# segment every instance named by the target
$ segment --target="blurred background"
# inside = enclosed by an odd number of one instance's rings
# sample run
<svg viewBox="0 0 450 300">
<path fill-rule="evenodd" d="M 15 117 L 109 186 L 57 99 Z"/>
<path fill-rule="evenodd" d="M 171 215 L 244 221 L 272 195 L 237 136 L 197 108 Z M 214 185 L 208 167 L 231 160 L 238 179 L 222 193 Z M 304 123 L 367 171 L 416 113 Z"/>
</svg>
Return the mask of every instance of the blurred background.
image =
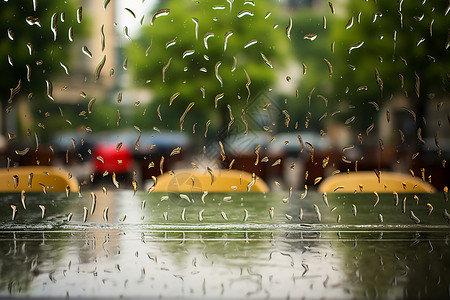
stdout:
<svg viewBox="0 0 450 300">
<path fill-rule="evenodd" d="M 139 188 L 149 187 L 153 176 L 180 168 L 226 168 L 241 169 L 260 176 L 275 190 L 314 188 L 323 178 L 342 172 L 361 170 L 398 171 L 420 177 L 440 189 L 449 184 L 448 158 L 450 149 L 449 62 L 448 5 L 445 1 L 352 1 L 338 0 L 330 2 L 308 0 L 210 1 L 81 1 L 4 1 L 0 3 L 2 19 L 0 47 L 2 79 L 0 83 L 1 105 L 0 166 L 7 167 L 34 165 L 49 165 L 63 167 L 87 186 L 110 184 L 112 172 L 116 173 L 126 188 L 132 188 L 131 180 L 137 180 Z"/>
</svg>

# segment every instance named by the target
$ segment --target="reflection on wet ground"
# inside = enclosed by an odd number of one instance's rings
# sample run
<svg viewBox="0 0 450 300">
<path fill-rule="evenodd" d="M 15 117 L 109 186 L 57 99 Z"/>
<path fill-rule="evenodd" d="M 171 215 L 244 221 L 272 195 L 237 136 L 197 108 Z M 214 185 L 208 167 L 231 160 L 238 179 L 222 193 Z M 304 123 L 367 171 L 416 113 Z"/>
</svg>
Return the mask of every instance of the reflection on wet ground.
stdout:
<svg viewBox="0 0 450 300">
<path fill-rule="evenodd" d="M 125 192 L 94 191 L 94 196 L 85 191 L 82 196 L 61 194 L 27 195 L 24 211 L 19 194 L 2 197 L 0 244 L 0 296 L 73 297 L 138 298 L 142 297 L 235 298 L 393 298 L 449 298 L 450 230 L 443 213 L 448 206 L 441 194 L 418 195 L 419 204 L 412 194 L 399 195 L 401 200 L 406 197 L 406 211 L 402 214 L 402 204 L 396 206 L 392 194 L 380 194 L 378 203 L 374 206 L 372 195 L 328 195 L 328 206 L 320 193 L 310 192 L 304 200 L 281 193 L 255 194 L 200 194 L 172 195 Z M 10 204 L 17 206 L 15 221 L 11 220 Z M 421 223 L 416 224 L 408 212 L 412 210 Z M 427 203 L 432 204 L 434 210 L 427 216 Z M 45 206 L 46 215 L 42 218 L 40 204 Z M 353 215 L 353 205 L 357 206 L 357 215 Z"/>
</svg>

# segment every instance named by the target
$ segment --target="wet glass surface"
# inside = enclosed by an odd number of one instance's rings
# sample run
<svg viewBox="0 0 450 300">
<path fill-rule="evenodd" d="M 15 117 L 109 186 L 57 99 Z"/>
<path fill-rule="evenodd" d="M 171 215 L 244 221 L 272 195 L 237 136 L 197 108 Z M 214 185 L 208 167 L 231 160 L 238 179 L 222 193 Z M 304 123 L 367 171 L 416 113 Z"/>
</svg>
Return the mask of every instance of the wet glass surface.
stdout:
<svg viewBox="0 0 450 300">
<path fill-rule="evenodd" d="M 320 194 L 312 191 L 303 199 L 279 192 L 263 194 L 208 194 L 202 198 L 203 194 L 150 194 L 139 192 L 134 196 L 132 191 L 100 191 L 84 192 L 81 197 L 73 193 L 68 198 L 64 193 L 28 194 L 24 211 L 19 194 L 6 195 L 0 200 L 3 208 L 13 204 L 19 209 L 13 221 L 11 211 L 2 209 L 0 213 L 0 292 L 1 296 L 138 298 L 142 297 L 185 298 L 357 298 L 449 298 L 450 236 L 448 221 L 442 212 L 449 207 L 442 194 L 421 195 L 399 194 L 400 203 L 396 206 L 392 194 L 380 194 L 380 201 L 374 206 L 372 195 L 341 194 L 328 195 L 328 207 Z M 417 225 L 410 214 L 411 209 L 420 221 Z M 406 210 L 402 214 L 402 200 L 406 197 Z M 435 209 L 427 216 L 427 203 Z M 356 217 L 352 205 L 357 207 Z M 321 222 L 314 206 L 318 208 Z"/>
<path fill-rule="evenodd" d="M 424 298 L 450 298 L 449 260 L 450 220 L 448 202 L 450 138 L 449 1 L 432 1 L 208 0 L 194 1 L 166 0 L 127 1 L 51 0 L 4 1 L 0 1 L 0 183 L 0 297 L 175 298 Z M 221 186 L 225 194 L 153 194 L 157 181 L 162 190 L 181 191 L 172 181 L 166 187 L 159 176 L 194 173 L 188 181 L 200 191 L 211 190 L 226 169 L 247 172 L 252 181 L 242 190 L 257 191 L 255 183 L 264 181 L 272 192 L 264 194 L 231 193 L 238 187 Z M 371 185 L 357 177 L 357 194 L 334 194 L 348 189 L 348 182 L 340 182 L 333 190 L 319 189 L 326 179 L 366 171 L 380 180 L 380 174 L 402 174 L 400 190 L 418 193 L 420 185 L 429 183 L 434 194 L 382 194 L 392 182 L 385 181 L 372 195 Z M 45 182 L 38 177 L 54 175 L 52 170 L 59 170 L 63 178 L 77 182 L 72 186 Z M 208 174 L 206 185 L 194 174 Z M 32 182 L 40 193 L 31 194 Z M 418 184 L 404 183 L 413 177 Z M 330 191 L 327 197 L 316 190 Z"/>
</svg>

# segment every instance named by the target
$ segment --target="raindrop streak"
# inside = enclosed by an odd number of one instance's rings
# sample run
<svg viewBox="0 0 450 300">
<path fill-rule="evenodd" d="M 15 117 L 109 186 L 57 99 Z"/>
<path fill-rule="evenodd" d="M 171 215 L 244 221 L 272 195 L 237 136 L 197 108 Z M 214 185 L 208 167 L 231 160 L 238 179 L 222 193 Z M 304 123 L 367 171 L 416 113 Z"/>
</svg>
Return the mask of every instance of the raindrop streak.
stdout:
<svg viewBox="0 0 450 300">
<path fill-rule="evenodd" d="M 27 43 L 27 45 L 26 45 L 28 49 L 29 55 L 31 56 L 33 52 L 33 45 L 31 43 Z"/>
<path fill-rule="evenodd" d="M 247 91 L 248 91 L 247 102 L 247 104 L 250 98 L 251 92 L 249 86 L 250 88 L 251 83 L 252 83 L 250 78 L 246 70 L 244 69 L 245 74 L 247 78 L 247 82 L 245 86 L 246 86 Z"/>
<path fill-rule="evenodd" d="M 332 14 L 335 14 L 335 10 L 333 5 L 332 2 L 328 2 L 330 9 Z"/>
<path fill-rule="evenodd" d="M 128 61 L 128 57 L 126 57 L 123 62 L 123 65 L 122 66 L 124 70 L 127 70 Z"/>
<path fill-rule="evenodd" d="M 273 68 L 272 63 L 267 59 L 265 55 L 261 52 L 261 54 L 260 52 L 261 56 L 266 64 L 271 68 Z"/>
<path fill-rule="evenodd" d="M 149 56 L 148 55 L 152 47 L 152 41 L 151 41 L 149 46 L 146 50 L 145 52 L 145 56 Z"/>
<path fill-rule="evenodd" d="M 88 113 L 90 114 L 92 113 L 92 109 L 94 104 L 96 100 L 96 98 L 93 98 L 89 101 L 88 106 Z"/>
<path fill-rule="evenodd" d="M 355 204 L 352 204 L 352 213 L 356 218 L 357 213 L 357 209 Z"/>
<path fill-rule="evenodd" d="M 184 50 L 182 57 L 183 59 L 188 56 L 193 55 L 195 52 L 195 50 L 186 50 L 185 52 Z"/>
<path fill-rule="evenodd" d="M 82 52 L 90 58 L 92 58 L 92 54 L 89 50 L 87 46 L 83 46 L 82 48 Z"/>
<path fill-rule="evenodd" d="M 274 207 L 271 207 L 269 210 L 269 216 L 271 220 L 273 220 L 274 212 Z"/>
<path fill-rule="evenodd" d="M 415 224 L 419 224 L 420 223 L 420 219 L 416 216 L 412 210 L 410 210 L 410 216 L 411 220 L 413 220 Z"/>
<path fill-rule="evenodd" d="M 53 86 L 51 81 L 47 80 L 46 79 L 47 94 L 48 98 L 52 100 L 53 101 L 55 101 L 52 95 L 53 90 Z"/>
<path fill-rule="evenodd" d="M 292 24 L 292 19 L 293 18 L 289 17 L 289 22 L 287 27 L 286 28 L 286 35 L 290 41 L 291 38 L 291 34 Z"/>
<path fill-rule="evenodd" d="M 322 196 L 323 198 L 323 200 L 326 206 L 329 207 L 328 198 L 327 199 L 327 194 L 325 191 Z"/>
<path fill-rule="evenodd" d="M 345 27 L 345 29 L 348 29 L 352 27 L 353 25 L 354 19 L 353 15 L 350 20 L 348 22 Z"/>
<path fill-rule="evenodd" d="M 305 39 L 311 40 L 312 41 L 316 39 L 317 38 L 317 34 L 310 33 L 310 34 L 305 35 L 304 38 Z"/>
<path fill-rule="evenodd" d="M 44 218 L 46 214 L 46 207 L 43 205 L 39 205 L 39 207 L 41 210 L 41 219 L 45 219 Z"/>
<path fill-rule="evenodd" d="M 21 202 L 24 209 L 26 210 L 26 205 L 25 201 L 26 199 L 25 192 L 23 189 L 21 192 Z"/>
<path fill-rule="evenodd" d="M 186 213 L 186 209 L 184 208 L 183 207 L 181 214 L 181 218 L 184 222 L 186 220 L 185 213 Z"/>
<path fill-rule="evenodd" d="M 77 11 L 77 22 L 80 23 L 81 23 L 82 19 L 82 7 L 79 7 Z"/>
<path fill-rule="evenodd" d="M 105 0 L 103 4 L 103 7 L 106 12 L 106 9 L 111 0 Z"/>
<path fill-rule="evenodd" d="M 40 18 L 35 18 L 30 16 L 26 18 L 26 20 L 27 24 L 31 26 L 35 25 L 39 27 L 41 27 L 41 23 L 39 19 Z"/>
<path fill-rule="evenodd" d="M 184 120 L 187 114 L 190 110 L 195 104 L 195 102 L 191 102 L 187 107 L 186 109 L 180 118 L 180 130 L 182 133 L 183 127 Z"/>
<path fill-rule="evenodd" d="M 350 46 L 348 49 L 348 53 L 350 54 L 352 50 L 357 49 L 363 46 L 364 45 L 364 41 L 360 41 L 356 43 L 351 45 Z"/>
<path fill-rule="evenodd" d="M 73 42 L 73 28 L 71 27 L 69 27 L 68 34 L 68 38 L 70 42 Z"/>
<path fill-rule="evenodd" d="M 136 16 L 134 12 L 130 9 L 129 8 L 125 8 L 125 10 L 129 12 L 133 17 L 134 18 L 136 18 Z"/>
<path fill-rule="evenodd" d="M 313 205 L 315 214 L 318 221 L 321 222 L 321 214 L 319 209 L 317 205 L 315 204 Z"/>
<path fill-rule="evenodd" d="M 60 61 L 60 65 L 64 70 L 67 76 L 68 74 L 69 76 L 69 72 L 68 67 L 61 62 Z"/>
<path fill-rule="evenodd" d="M 253 11 L 247 10 L 243 10 L 239 12 L 237 16 L 239 18 L 241 18 L 247 15 L 249 16 L 253 16 L 255 15 L 251 12 Z"/>
<path fill-rule="evenodd" d="M 169 41 L 165 44 L 165 47 L 166 49 L 170 47 L 171 46 L 175 45 L 176 43 L 177 37 L 175 37 L 175 38 Z"/>
<path fill-rule="evenodd" d="M 373 14 L 372 23 L 376 23 L 374 22 L 376 21 L 378 17 L 382 17 L 382 13 L 381 12 L 377 12 Z"/>
<path fill-rule="evenodd" d="M 195 24 L 195 34 L 196 40 L 198 40 L 198 36 L 199 20 L 197 18 L 193 17 L 192 20 Z"/>
<path fill-rule="evenodd" d="M 51 18 L 51 30 L 53 33 L 53 37 L 55 42 L 57 38 L 58 25 L 57 27 L 58 16 L 58 13 L 54 13 Z"/>
<path fill-rule="evenodd" d="M 153 25 L 155 20 L 160 17 L 163 16 L 167 16 L 169 14 L 170 10 L 171 9 L 163 9 L 156 11 L 153 15 L 151 21 L 151 25 Z"/>
<path fill-rule="evenodd" d="M 25 155 L 29 152 L 30 148 L 28 147 L 22 150 L 15 150 L 15 153 L 20 156 L 24 156 Z"/>
<path fill-rule="evenodd" d="M 224 93 L 219 93 L 221 94 L 216 95 L 214 102 L 215 104 L 215 108 L 217 108 L 218 101 L 224 97 Z"/>
<path fill-rule="evenodd" d="M 226 50 L 229 37 L 231 37 L 233 35 L 233 31 L 229 30 L 231 31 L 227 31 L 224 36 L 224 53 Z"/>
<path fill-rule="evenodd" d="M 180 94 L 180 92 L 177 92 L 175 93 L 170 97 L 169 102 L 169 106 L 171 106 L 173 102 Z"/>
<path fill-rule="evenodd" d="M 128 28 L 129 27 L 125 26 L 124 25 L 123 32 L 125 36 L 128 40 L 131 40 L 131 37 L 129 35 Z"/>
<path fill-rule="evenodd" d="M 203 38 L 205 48 L 208 49 L 208 47 L 207 40 L 212 37 L 214 37 L 214 33 L 209 32 L 205 33 L 205 34 Z"/>
<path fill-rule="evenodd" d="M 165 82 L 165 74 L 166 70 L 170 67 L 170 63 L 171 63 L 172 58 L 171 56 L 167 64 L 163 67 L 162 72 L 162 81 Z"/>
<path fill-rule="evenodd" d="M 101 38 L 101 42 L 102 52 L 104 51 L 105 47 L 105 39 L 104 28 L 104 24 L 102 24 L 100 31 Z"/>
<path fill-rule="evenodd" d="M 329 77 L 332 77 L 333 73 L 332 65 L 331 64 L 327 59 L 323 58 L 323 59 L 326 63 L 328 68 L 329 73 Z"/>
<path fill-rule="evenodd" d="M 13 175 L 14 188 L 17 188 L 19 184 L 19 179 L 18 175 Z"/>
<path fill-rule="evenodd" d="M 258 43 L 258 41 L 254 39 L 253 39 L 249 41 L 244 45 L 244 48 L 247 48 L 257 43 Z"/>
<path fill-rule="evenodd" d="M 14 205 L 10 205 L 10 206 L 12 210 L 12 215 L 11 220 L 12 220 L 14 221 L 16 217 L 17 211 L 18 211 L 16 206 Z"/>
<path fill-rule="evenodd" d="M 116 178 L 116 176 L 115 172 L 113 172 L 112 177 L 113 184 L 114 184 L 116 188 L 119 188 L 119 184 Z"/>
<path fill-rule="evenodd" d="M 96 81 L 100 78 L 101 72 L 105 64 L 106 60 L 106 55 L 104 55 L 104 56 L 97 66 L 96 69 L 95 73 L 96 79 L 95 79 Z"/>
<path fill-rule="evenodd" d="M 377 205 L 379 202 L 379 196 L 377 192 L 376 191 L 374 192 L 373 193 L 374 196 L 373 207 L 377 206 Z"/>
<path fill-rule="evenodd" d="M 105 207 L 103 211 L 103 218 L 105 222 L 108 222 L 108 217 L 109 207 Z"/>
<path fill-rule="evenodd" d="M 218 70 L 221 64 L 221 61 L 218 61 L 215 65 L 215 75 L 221 86 L 222 88 L 223 86 L 223 81 L 221 77 L 218 72 Z"/>
</svg>

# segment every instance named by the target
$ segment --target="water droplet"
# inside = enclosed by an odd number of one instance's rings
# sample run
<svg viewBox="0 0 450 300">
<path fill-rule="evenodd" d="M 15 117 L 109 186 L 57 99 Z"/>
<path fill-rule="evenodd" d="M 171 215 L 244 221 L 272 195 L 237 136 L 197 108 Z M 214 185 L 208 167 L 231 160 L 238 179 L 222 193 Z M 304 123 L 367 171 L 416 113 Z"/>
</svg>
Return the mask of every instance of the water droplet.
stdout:
<svg viewBox="0 0 450 300">
<path fill-rule="evenodd" d="M 56 41 L 57 37 L 58 28 L 57 24 L 58 18 L 58 13 L 54 13 L 51 18 L 51 30 L 53 34 L 54 41 Z"/>
<path fill-rule="evenodd" d="M 177 37 L 175 37 L 175 38 L 169 41 L 165 44 L 165 47 L 166 49 L 176 44 Z"/>
<path fill-rule="evenodd" d="M 293 18 L 289 17 L 289 22 L 287 27 L 286 28 L 286 35 L 290 41 L 291 38 L 291 32 L 293 24 L 292 23 L 292 19 Z"/>
<path fill-rule="evenodd" d="M 416 216 L 412 210 L 410 210 L 410 216 L 411 220 L 413 220 L 415 224 L 419 224 L 420 223 L 420 219 Z"/>
<path fill-rule="evenodd" d="M 310 40 L 312 41 L 316 39 L 317 38 L 317 34 L 309 33 L 310 34 L 306 34 L 304 37 L 304 39 Z"/>
<path fill-rule="evenodd" d="M 224 35 L 224 51 L 226 51 L 228 41 L 229 37 L 231 37 L 233 35 L 233 31 L 229 30 L 231 31 L 227 31 Z"/>
<path fill-rule="evenodd" d="M 152 25 L 153 25 L 156 19 L 162 16 L 167 16 L 169 14 L 170 10 L 171 9 L 162 9 L 157 11 L 152 15 L 151 24 Z"/>
<path fill-rule="evenodd" d="M 41 210 L 41 219 L 45 219 L 44 218 L 46 214 L 46 207 L 43 205 L 39 205 L 39 207 Z"/>
<path fill-rule="evenodd" d="M 11 220 L 12 220 L 14 221 L 16 217 L 17 213 L 17 211 L 18 211 L 16 206 L 14 205 L 10 205 L 10 206 L 12 210 L 12 215 Z"/>
<path fill-rule="evenodd" d="M 112 177 L 113 184 L 114 184 L 116 188 L 119 188 L 119 184 L 116 178 L 116 176 L 115 172 L 113 172 Z"/>
<path fill-rule="evenodd" d="M 330 9 L 332 14 L 335 14 L 335 10 L 333 5 L 332 2 L 328 2 Z"/>
<path fill-rule="evenodd" d="M 216 95 L 214 101 L 215 105 L 215 109 L 216 107 L 217 109 L 218 101 L 224 97 L 224 93 L 219 93 L 221 94 Z"/>
<path fill-rule="evenodd" d="M 332 77 L 333 73 L 333 69 L 331 64 L 327 59 L 323 58 L 323 59 L 326 63 L 328 68 L 329 73 L 329 77 Z"/>
<path fill-rule="evenodd" d="M 254 16 L 253 12 L 249 10 L 243 10 L 241 11 L 237 14 L 238 19 L 239 18 L 241 18 L 245 16 Z"/>
<path fill-rule="evenodd" d="M 68 38 L 70 42 L 73 42 L 73 27 L 69 27 L 68 32 Z"/>
<path fill-rule="evenodd" d="M 376 18 L 382 17 L 382 13 L 380 12 L 376 12 L 373 14 L 372 23 L 376 23 L 374 22 L 378 19 Z"/>
<path fill-rule="evenodd" d="M 253 39 L 249 41 L 244 45 L 244 48 L 247 48 L 258 43 L 258 41 L 254 39 Z"/>
<path fill-rule="evenodd" d="M 352 204 L 352 213 L 356 218 L 357 213 L 357 209 L 355 204 Z"/>
<path fill-rule="evenodd" d="M 104 55 L 102 59 L 99 63 L 96 68 L 95 75 L 96 79 L 94 80 L 99 80 L 101 73 L 102 70 L 105 64 L 106 60 L 106 55 Z"/>
<path fill-rule="evenodd" d="M 197 18 L 193 17 L 192 20 L 195 24 L 195 34 L 196 40 L 198 40 L 198 36 L 199 20 Z"/>
<path fill-rule="evenodd" d="M 105 0 L 103 4 L 103 7 L 106 12 L 106 9 L 111 0 Z"/>
<path fill-rule="evenodd" d="M 90 58 L 92 58 L 92 54 L 88 48 L 87 46 L 83 46 L 82 48 L 82 52 L 87 56 Z"/>
<path fill-rule="evenodd" d="M 32 55 L 33 51 L 33 49 L 34 49 L 32 44 L 31 43 L 27 43 L 27 45 L 26 45 L 28 49 L 29 55 Z"/>
<path fill-rule="evenodd" d="M 353 25 L 354 17 L 352 16 L 347 23 L 345 27 L 345 29 L 348 29 L 352 27 Z"/>
<path fill-rule="evenodd" d="M 261 56 L 266 64 L 271 68 L 273 68 L 272 64 L 262 52 L 260 52 Z"/>
<path fill-rule="evenodd" d="M 357 49 L 363 46 L 364 45 L 364 41 L 360 41 L 351 45 L 350 46 L 348 49 L 348 50 L 349 55 L 352 51 L 352 50 Z"/>
<path fill-rule="evenodd" d="M 46 80 L 47 92 L 47 97 L 53 101 L 55 101 L 52 94 L 53 90 L 53 86 L 51 81 L 50 80 Z"/>
<path fill-rule="evenodd" d="M 129 8 L 125 8 L 126 11 L 130 13 L 133 17 L 134 18 L 136 18 L 136 14 L 130 9 Z"/>
<path fill-rule="evenodd" d="M 222 62 L 220 61 L 218 61 L 215 65 L 215 75 L 221 86 L 222 88 L 223 86 L 223 81 L 220 75 L 219 74 L 219 68 Z M 217 105 L 216 106 L 217 108 Z"/>
<path fill-rule="evenodd" d="M 31 26 L 36 25 L 39 27 L 41 27 L 41 23 L 39 19 L 40 18 L 29 16 L 26 18 L 26 22 Z"/>
</svg>

